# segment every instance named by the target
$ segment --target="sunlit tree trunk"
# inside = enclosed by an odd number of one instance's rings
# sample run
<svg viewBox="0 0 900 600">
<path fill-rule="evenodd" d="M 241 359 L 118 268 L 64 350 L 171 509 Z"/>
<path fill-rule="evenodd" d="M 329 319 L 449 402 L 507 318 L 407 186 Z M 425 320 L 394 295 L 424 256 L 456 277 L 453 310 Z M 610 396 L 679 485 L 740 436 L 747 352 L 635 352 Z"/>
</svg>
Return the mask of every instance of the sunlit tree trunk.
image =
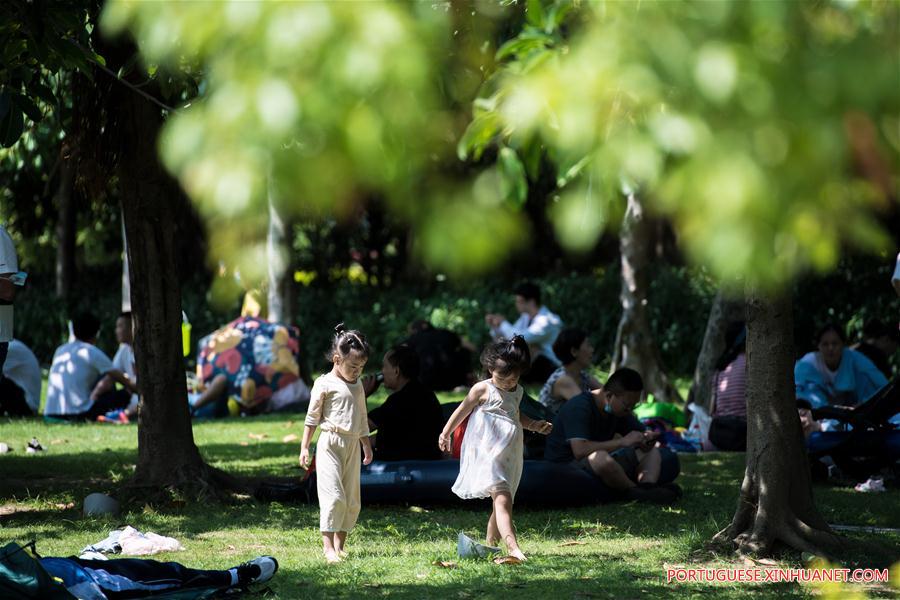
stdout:
<svg viewBox="0 0 900 600">
<path fill-rule="evenodd" d="M 612 365 L 613 371 L 621 367 L 629 367 L 638 371 L 643 377 L 646 390 L 654 395 L 657 400 L 671 402 L 681 397 L 668 379 L 661 365 L 661 360 L 650 327 L 647 311 L 647 269 L 651 247 L 650 232 L 642 204 L 636 194 L 629 194 L 620 239 L 622 274 L 622 285 L 620 295 L 623 312 L 618 326 Z"/>
<path fill-rule="evenodd" d="M 712 379 L 716 369 L 716 363 L 718 359 L 726 349 L 725 333 L 729 323 L 744 319 L 744 302 L 727 297 L 721 289 L 717 294 L 711 308 L 701 349 L 698 357 L 688 398 L 688 402 L 710 411 Z"/>
<path fill-rule="evenodd" d="M 268 307 L 267 316 L 269 321 L 282 322 L 284 318 L 284 274 L 286 270 L 286 261 L 288 252 L 285 246 L 285 227 L 283 219 L 277 208 L 270 188 L 268 199 L 268 207 L 267 254 L 267 266 L 268 282 L 267 303 Z"/>
<path fill-rule="evenodd" d="M 810 471 L 794 395 L 793 366 L 794 359 L 792 301 L 789 292 L 772 299 L 751 290 L 748 294 L 748 329 L 747 352 L 749 385 L 748 390 L 748 433 L 745 474 L 736 511 L 730 526 L 718 533 L 714 541 L 734 546 L 740 551 L 769 555 L 779 542 L 793 548 L 831 557 L 841 544 L 816 509 L 813 501 Z"/>
</svg>

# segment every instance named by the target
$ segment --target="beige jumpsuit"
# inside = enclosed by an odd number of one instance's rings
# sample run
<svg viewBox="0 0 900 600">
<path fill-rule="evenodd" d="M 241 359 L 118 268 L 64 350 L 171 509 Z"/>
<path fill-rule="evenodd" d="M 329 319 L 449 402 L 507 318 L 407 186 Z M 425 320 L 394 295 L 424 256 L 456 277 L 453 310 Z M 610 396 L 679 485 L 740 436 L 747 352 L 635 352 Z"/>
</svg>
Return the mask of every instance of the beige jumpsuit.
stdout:
<svg viewBox="0 0 900 600">
<path fill-rule="evenodd" d="M 331 373 L 326 373 L 316 380 L 313 387 L 305 425 L 314 427 L 320 425 L 322 430 L 316 446 L 316 466 L 318 499 L 320 507 L 320 530 L 326 532 L 349 531 L 355 526 L 360 510 L 360 481 L 361 455 L 360 438 L 369 435 L 368 421 L 364 391 L 360 380 L 351 384 Z"/>
</svg>

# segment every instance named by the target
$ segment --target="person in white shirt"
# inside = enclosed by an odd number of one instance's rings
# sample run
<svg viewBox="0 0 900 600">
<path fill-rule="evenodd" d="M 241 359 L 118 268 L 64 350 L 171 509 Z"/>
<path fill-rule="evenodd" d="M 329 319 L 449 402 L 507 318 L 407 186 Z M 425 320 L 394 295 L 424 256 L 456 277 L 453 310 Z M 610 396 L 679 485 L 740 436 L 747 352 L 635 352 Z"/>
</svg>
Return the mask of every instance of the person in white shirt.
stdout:
<svg viewBox="0 0 900 600">
<path fill-rule="evenodd" d="M 11 238 L 5 228 L 0 224 L 0 373 L 2 373 L 4 363 L 7 355 L 9 343 L 13 338 L 14 323 L 13 318 L 13 303 L 16 293 L 16 287 L 10 278 L 18 272 L 18 260 L 14 245 Z"/>
<path fill-rule="evenodd" d="M 93 420 L 111 410 L 126 408 L 130 399 L 130 394 L 112 395 L 96 398 L 91 393 L 101 376 L 108 375 L 132 393 L 139 393 L 137 386 L 120 370 L 115 368 L 107 355 L 94 345 L 100 322 L 93 315 L 83 314 L 73 318 L 73 332 L 76 339 L 59 347 L 55 352 L 48 381 L 47 397 L 44 415 L 72 420 Z"/>
<path fill-rule="evenodd" d="M 41 369 L 37 359 L 31 350 L 19 340 L 13 339 L 9 344 L 6 361 L 2 368 L 2 377 L 0 377 L 0 415 L 19 416 L 32 416 L 37 414 L 40 402 L 42 379 Z"/>
<path fill-rule="evenodd" d="M 124 312 L 116 319 L 115 334 L 119 346 L 112 361 L 113 368 L 123 372 L 133 383 L 137 384 L 137 380 L 133 347 L 133 339 L 132 316 L 130 312 Z M 97 399 L 108 394 L 128 395 L 129 402 L 125 412 L 125 418 L 118 419 L 126 423 L 136 416 L 139 399 L 139 394 L 130 394 L 125 390 L 115 390 L 115 383 L 111 376 L 107 375 L 102 378 L 94 389 L 92 396 Z"/>
<path fill-rule="evenodd" d="M 503 315 L 489 313 L 485 316 L 485 320 L 491 331 L 492 338 L 496 340 L 503 339 L 509 340 L 518 335 L 522 335 L 531 349 L 532 363 L 530 370 L 522 376 L 522 381 L 530 383 L 543 383 L 562 364 L 553 351 L 552 346 L 563 325 L 561 318 L 542 305 L 540 289 L 533 283 L 526 282 L 519 285 L 514 291 L 516 308 L 521 314 L 516 323 L 509 323 Z"/>
</svg>

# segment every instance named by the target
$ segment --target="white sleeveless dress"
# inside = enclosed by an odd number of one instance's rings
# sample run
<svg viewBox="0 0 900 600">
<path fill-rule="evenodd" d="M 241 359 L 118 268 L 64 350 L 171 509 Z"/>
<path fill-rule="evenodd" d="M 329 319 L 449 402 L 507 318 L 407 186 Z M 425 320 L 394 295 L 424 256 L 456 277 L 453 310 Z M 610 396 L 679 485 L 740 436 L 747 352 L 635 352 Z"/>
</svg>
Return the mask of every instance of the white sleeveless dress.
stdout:
<svg viewBox="0 0 900 600">
<path fill-rule="evenodd" d="M 484 403 L 476 407 L 470 415 L 461 448 L 460 472 L 451 490 L 462 499 L 490 497 L 491 492 L 508 491 L 514 497 L 521 478 L 523 467 L 523 431 L 519 418 L 519 407 L 523 394 L 523 388 L 519 386 L 511 392 L 498 389 L 488 380 L 488 397 Z"/>
</svg>

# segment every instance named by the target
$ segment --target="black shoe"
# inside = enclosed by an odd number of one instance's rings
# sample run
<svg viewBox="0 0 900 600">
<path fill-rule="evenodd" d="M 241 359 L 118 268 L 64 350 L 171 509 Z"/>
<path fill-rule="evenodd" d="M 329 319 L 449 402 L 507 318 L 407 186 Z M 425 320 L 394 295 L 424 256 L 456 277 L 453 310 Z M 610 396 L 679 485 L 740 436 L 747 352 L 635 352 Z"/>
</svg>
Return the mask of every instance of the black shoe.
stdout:
<svg viewBox="0 0 900 600">
<path fill-rule="evenodd" d="M 238 578 L 238 585 L 243 586 L 255 583 L 263 583 L 271 580 L 278 568 L 278 562 L 274 557 L 268 556 L 260 556 L 242 564 L 236 567 Z"/>
<path fill-rule="evenodd" d="M 676 499 L 680 499 L 683 494 L 682 488 L 678 485 L 674 483 L 666 483 L 664 484 L 658 484 L 658 488 L 659 487 L 670 490 L 676 495 Z"/>
<path fill-rule="evenodd" d="M 653 484 L 643 484 L 629 489 L 625 492 L 625 499 L 660 504 L 670 504 L 674 502 L 678 499 L 678 494 L 671 489 Z"/>
</svg>

